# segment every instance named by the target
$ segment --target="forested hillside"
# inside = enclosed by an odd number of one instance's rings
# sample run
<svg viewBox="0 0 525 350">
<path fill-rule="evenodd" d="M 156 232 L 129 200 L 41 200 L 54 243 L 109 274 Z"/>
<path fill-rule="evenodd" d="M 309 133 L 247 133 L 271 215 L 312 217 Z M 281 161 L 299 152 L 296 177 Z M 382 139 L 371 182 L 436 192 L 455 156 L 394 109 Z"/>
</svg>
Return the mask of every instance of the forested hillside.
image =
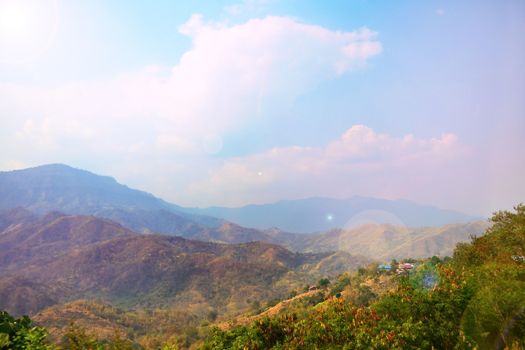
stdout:
<svg viewBox="0 0 525 350">
<path fill-rule="evenodd" d="M 216 329 L 204 345 L 202 349 L 313 349 L 317 348 L 344 349 L 503 349 L 525 349 L 525 205 L 518 205 L 515 212 L 498 212 L 491 218 L 494 224 L 485 235 L 473 239 L 471 243 L 458 245 L 451 260 L 445 263 L 431 260 L 421 265 L 413 272 L 399 274 L 397 288 L 377 298 L 371 297 L 362 304 L 344 295 L 331 293 L 326 300 L 314 306 L 307 306 L 297 311 L 283 313 L 274 317 L 260 319 L 248 325 L 225 330 Z M 369 276 L 375 280 L 378 276 Z"/>
<path fill-rule="evenodd" d="M 458 244 L 451 258 L 441 259 L 436 257 L 421 260 L 405 259 L 396 271 L 397 260 L 388 265 L 372 264 L 353 273 L 345 273 L 334 279 L 320 279 L 317 287 L 294 292 L 289 299 L 275 305 L 269 304 L 228 322 L 211 312 L 206 322 L 199 321 L 184 313 L 125 311 L 106 305 L 89 302 L 75 302 L 59 309 L 51 308 L 35 318 L 50 326 L 54 333 L 53 343 L 49 342 L 45 328 L 33 327 L 28 319 L 14 319 L 4 312 L 0 321 L 0 347 L 19 349 L 102 349 L 161 348 L 165 349 L 188 348 L 217 349 L 525 349 L 525 205 L 518 205 L 513 212 L 498 212 L 492 218 L 493 224 L 483 236 L 473 238 L 471 242 Z M 288 264 L 287 253 L 265 248 L 264 253 L 255 255 L 259 258 Z M 188 328 L 171 328 L 169 319 L 181 319 Z M 75 313 L 80 316 L 78 324 L 66 324 Z M 106 334 L 102 341 L 96 337 Z"/>
</svg>

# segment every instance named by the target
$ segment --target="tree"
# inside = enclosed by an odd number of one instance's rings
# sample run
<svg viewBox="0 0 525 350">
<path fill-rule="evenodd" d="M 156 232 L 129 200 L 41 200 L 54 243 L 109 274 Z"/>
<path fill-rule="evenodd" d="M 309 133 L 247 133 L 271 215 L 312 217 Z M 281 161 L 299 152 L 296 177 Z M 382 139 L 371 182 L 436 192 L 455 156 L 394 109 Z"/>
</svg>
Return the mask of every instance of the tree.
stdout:
<svg viewBox="0 0 525 350">
<path fill-rule="evenodd" d="M 330 282 L 328 278 L 321 278 L 318 283 L 318 285 L 320 288 L 324 288 L 329 287 L 327 286 L 331 283 Z"/>
<path fill-rule="evenodd" d="M 33 325 L 31 319 L 26 316 L 16 319 L 4 311 L 0 311 L 0 349 L 27 350 L 50 350 L 55 348 L 47 342 L 47 332 L 44 328 Z"/>
</svg>

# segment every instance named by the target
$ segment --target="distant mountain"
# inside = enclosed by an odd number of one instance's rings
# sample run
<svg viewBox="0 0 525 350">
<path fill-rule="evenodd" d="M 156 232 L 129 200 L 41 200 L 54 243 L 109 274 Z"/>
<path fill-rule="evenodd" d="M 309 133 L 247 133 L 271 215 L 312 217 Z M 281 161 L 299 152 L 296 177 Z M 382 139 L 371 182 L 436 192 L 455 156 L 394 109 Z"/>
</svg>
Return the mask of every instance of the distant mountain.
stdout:
<svg viewBox="0 0 525 350">
<path fill-rule="evenodd" d="M 225 223 L 222 219 L 186 212 L 181 207 L 164 201 L 146 192 L 135 190 L 120 184 L 113 178 L 99 175 L 60 164 L 51 164 L 28 169 L 5 172 L 0 172 L 0 212 L 7 212 L 22 208 L 40 215 L 55 211 L 68 214 L 83 215 L 92 215 L 110 219 L 121 224 L 134 231 L 142 233 L 158 233 L 183 236 L 188 238 L 197 237 L 216 236 L 211 230 L 221 230 Z M 3 223 L 0 219 L 0 228 L 9 222 Z M 232 242 L 239 242 L 234 236 Z M 14 211 L 10 215 L 15 215 Z"/>
<path fill-rule="evenodd" d="M 322 252 L 339 250 L 353 254 L 359 254 L 378 261 L 387 261 L 393 258 L 400 259 L 409 257 L 414 258 L 425 258 L 433 256 L 450 256 L 458 242 L 469 242 L 471 235 L 481 236 L 490 225 L 486 220 L 463 224 L 452 224 L 439 227 L 429 227 L 409 228 L 385 224 L 366 224 L 349 230 L 337 229 L 317 234 L 305 234 L 302 240 L 294 239 L 282 244 L 292 250 L 307 252 Z"/>
<path fill-rule="evenodd" d="M 440 226 L 453 223 L 465 223 L 481 219 L 457 212 L 418 204 L 404 200 L 390 200 L 360 197 L 354 197 L 344 200 L 321 198 L 282 201 L 271 204 L 259 205 L 250 205 L 239 208 L 229 208 L 213 207 L 205 209 L 185 208 L 167 202 L 148 193 L 130 188 L 117 182 L 113 178 L 99 175 L 60 164 L 51 164 L 28 169 L 5 172 L 0 172 L 0 211 L 16 208 L 24 208 L 41 215 L 53 211 L 71 214 L 93 215 L 110 219 L 140 233 L 159 233 L 184 236 L 190 238 L 221 236 L 217 230 L 225 227 L 225 219 L 241 226 L 262 229 L 278 227 L 281 231 L 303 233 L 319 232 L 339 228 L 349 228 L 368 223 L 391 224 L 410 227 L 429 226 Z M 241 233 L 242 228 L 237 227 L 235 231 L 241 236 L 254 238 L 254 231 Z M 241 242 L 238 237 L 228 240 L 218 239 L 226 242 Z M 264 235 L 259 235 L 255 240 L 265 240 Z M 222 236 L 232 238 L 232 233 Z"/>
<path fill-rule="evenodd" d="M 25 209 L 21 208 L 14 208 L 12 209 L 0 211 L 0 232 L 15 225 L 19 225 L 33 222 L 37 220 L 37 216 Z"/>
<path fill-rule="evenodd" d="M 252 205 L 236 208 L 212 207 L 204 209 L 184 209 L 193 213 L 212 216 L 231 221 L 243 226 L 264 229 L 275 227 L 290 232 L 307 233 L 325 231 L 336 228 L 349 228 L 368 223 L 387 224 L 412 227 L 425 226 L 440 226 L 455 223 L 464 223 L 482 219 L 454 211 L 445 210 L 404 200 L 391 200 L 361 197 L 356 196 L 349 199 L 314 198 L 299 200 L 285 200 L 270 204 Z"/>
<path fill-rule="evenodd" d="M 177 206 L 165 202 L 148 193 L 132 189 L 118 183 L 111 177 L 96 175 L 87 171 L 77 169 L 61 164 L 52 164 L 27 169 L 4 172 L 0 172 L 0 209 L 7 209 L 17 207 L 22 207 L 37 213 L 46 213 L 52 211 L 59 211 L 67 213 L 74 213 L 91 214 L 104 209 L 117 208 L 154 210 L 163 209 L 176 210 Z"/>
<path fill-rule="evenodd" d="M 254 241 L 277 242 L 279 241 L 258 230 L 246 228 L 228 222 L 222 219 L 190 212 L 181 207 L 162 200 L 148 193 L 132 189 L 120 184 L 113 178 L 99 175 L 60 164 L 52 164 L 27 169 L 0 173 L 0 230 L 22 217 L 26 220 L 33 220 L 50 212 L 58 212 L 73 215 L 91 215 L 111 220 L 139 233 L 156 233 L 181 236 L 186 238 L 225 243 L 238 243 Z"/>
<path fill-rule="evenodd" d="M 21 223 L 13 223 L 0 233 L 0 297 L 0 308 L 17 314 L 37 311 L 43 307 L 56 303 L 81 298 L 100 298 L 122 305 L 186 307 L 190 304 L 200 310 L 219 309 L 223 312 L 233 312 L 250 307 L 250 300 L 267 300 L 285 295 L 293 288 L 301 287 L 304 281 L 314 281 L 324 275 L 334 275 L 346 270 L 350 270 L 368 262 L 366 258 L 354 257 L 347 253 L 294 253 L 277 245 L 259 242 L 230 245 L 189 240 L 183 238 L 158 235 L 139 235 L 111 221 L 91 216 L 76 216 L 53 213 L 35 221 L 26 221 L 23 214 Z"/>
</svg>

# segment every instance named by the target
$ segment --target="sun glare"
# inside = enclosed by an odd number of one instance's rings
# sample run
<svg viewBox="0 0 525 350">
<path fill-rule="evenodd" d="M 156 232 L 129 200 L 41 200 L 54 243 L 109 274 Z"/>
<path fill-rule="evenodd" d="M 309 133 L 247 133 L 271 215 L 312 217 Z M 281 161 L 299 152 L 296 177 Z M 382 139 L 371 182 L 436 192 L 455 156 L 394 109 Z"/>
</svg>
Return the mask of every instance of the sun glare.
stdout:
<svg viewBox="0 0 525 350">
<path fill-rule="evenodd" d="M 27 35 L 31 29 L 31 15 L 29 10 L 25 8 L 14 5 L 10 6 L 6 6 L 5 8 L 0 9 L 0 29 L 4 37 L 14 36 Z"/>
<path fill-rule="evenodd" d="M 57 30 L 58 20 L 58 13 L 56 0 L 27 0 L 23 1 L 5 0 L 0 0 L 0 62 L 5 63 L 23 63 L 32 61 L 36 59 L 49 48 Z"/>
</svg>

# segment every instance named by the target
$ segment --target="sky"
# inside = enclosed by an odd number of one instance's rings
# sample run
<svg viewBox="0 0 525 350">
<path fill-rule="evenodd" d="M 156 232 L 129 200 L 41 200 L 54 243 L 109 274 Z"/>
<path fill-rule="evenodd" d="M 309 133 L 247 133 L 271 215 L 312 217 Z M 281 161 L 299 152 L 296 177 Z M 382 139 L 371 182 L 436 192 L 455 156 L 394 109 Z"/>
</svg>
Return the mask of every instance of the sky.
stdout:
<svg viewBox="0 0 525 350">
<path fill-rule="evenodd" d="M 347 198 L 356 195 L 395 199 L 401 198 L 484 216 L 525 201 L 525 2 L 521 0 L 465 1 L 376 0 L 313 1 L 281 0 L 205 1 L 59 0 L 0 0 L 0 170 L 5 171 L 58 162 L 116 178 L 120 182 L 183 206 L 232 206 L 313 197 Z"/>
</svg>

